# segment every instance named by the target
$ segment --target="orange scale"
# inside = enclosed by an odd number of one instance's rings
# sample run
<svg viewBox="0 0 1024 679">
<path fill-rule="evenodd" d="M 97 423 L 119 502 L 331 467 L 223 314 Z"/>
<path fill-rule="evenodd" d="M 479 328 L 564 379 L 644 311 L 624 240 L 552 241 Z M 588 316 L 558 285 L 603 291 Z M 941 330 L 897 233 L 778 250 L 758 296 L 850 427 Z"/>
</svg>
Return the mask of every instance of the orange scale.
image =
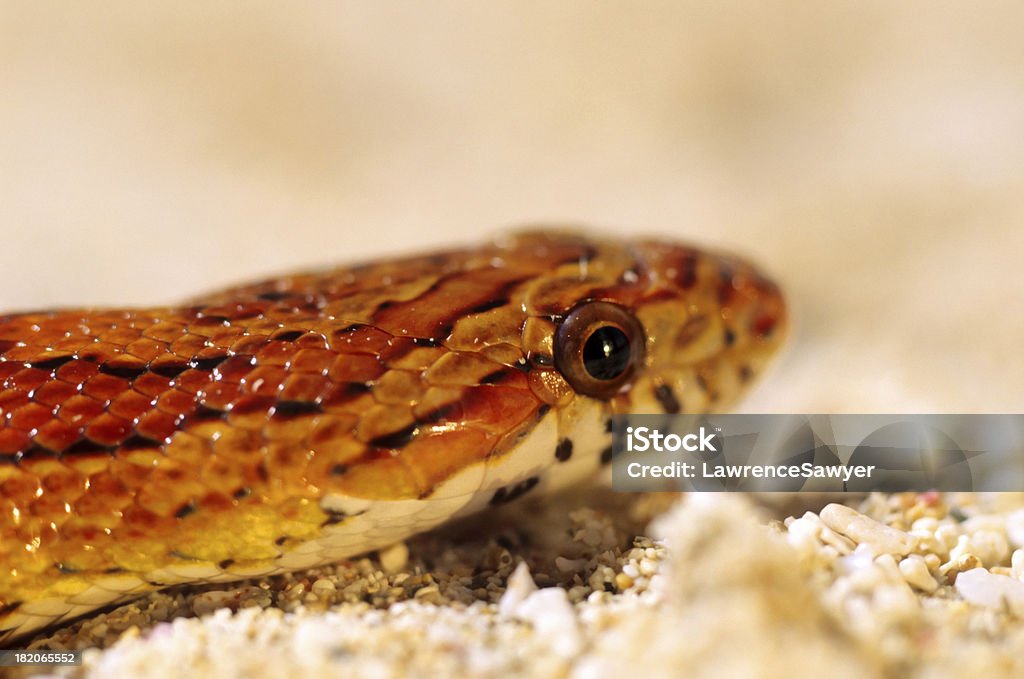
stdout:
<svg viewBox="0 0 1024 679">
<path fill-rule="evenodd" d="M 304 334 L 305 330 L 301 328 L 292 327 L 286 324 L 288 321 L 282 323 L 278 323 L 279 327 L 271 332 L 271 341 L 283 341 L 290 344 L 294 342 Z"/>
<path fill-rule="evenodd" d="M 305 350 L 325 350 L 330 346 L 326 336 L 318 332 L 307 332 L 298 338 L 294 343 L 296 347 Z"/>
<path fill-rule="evenodd" d="M 154 444 L 143 447 L 138 447 L 134 446 L 128 447 L 123 446 L 115 452 L 116 458 L 137 467 L 146 468 L 152 467 L 159 462 L 160 458 L 164 456 L 163 448 L 162 444 Z"/>
<path fill-rule="evenodd" d="M 390 370 L 380 377 L 376 383 L 373 392 L 374 399 L 380 403 L 385 404 L 403 405 L 410 406 L 422 398 L 427 388 L 419 374 L 410 371 L 396 370 Z"/>
<path fill-rule="evenodd" d="M 125 538 L 145 539 L 167 534 L 173 530 L 176 520 L 173 515 L 182 503 L 178 500 L 154 494 L 140 499 L 137 504 L 126 507 L 123 513 L 123 522 L 126 528 L 123 534 Z M 154 510 L 147 506 L 147 502 L 152 504 Z"/>
<path fill-rule="evenodd" d="M 439 387 L 429 387 L 423 396 L 413 407 L 414 416 L 419 420 L 432 423 L 436 420 L 461 421 L 462 417 L 461 399 L 463 394 L 463 388 Z"/>
<path fill-rule="evenodd" d="M 490 377 L 492 383 L 500 386 L 525 390 L 529 390 L 531 388 L 529 379 L 525 373 L 515 367 L 511 367 L 499 373 L 493 373 Z"/>
<path fill-rule="evenodd" d="M 88 379 L 82 386 L 82 393 L 103 402 L 108 402 L 129 388 L 129 383 L 126 379 L 104 374 L 99 374 Z"/>
<path fill-rule="evenodd" d="M 89 341 L 89 338 L 80 334 L 74 334 L 69 337 L 62 335 L 58 338 L 47 342 L 47 346 L 50 350 L 55 352 L 72 353 L 78 350 L 85 341 Z"/>
<path fill-rule="evenodd" d="M 226 492 L 221 492 L 217 489 L 212 489 L 199 497 L 195 504 L 200 513 L 206 514 L 223 512 L 235 507 L 235 502 L 230 496 L 230 491 Z"/>
<path fill-rule="evenodd" d="M 108 543 L 112 538 L 103 531 L 104 526 L 88 519 L 78 516 L 73 516 L 60 526 L 59 532 L 62 538 L 70 543 L 93 547 L 103 544 Z"/>
<path fill-rule="evenodd" d="M 270 340 L 256 352 L 257 363 L 262 366 L 286 366 L 290 360 L 297 352 L 296 348 L 291 342 L 276 340 Z"/>
<path fill-rule="evenodd" d="M 481 355 L 471 352 L 451 352 L 442 357 L 426 370 L 423 376 L 424 380 L 433 386 L 472 386 L 480 383 L 483 379 L 504 367 Z"/>
<path fill-rule="evenodd" d="M 204 406 L 216 410 L 226 411 L 230 409 L 235 401 L 239 398 L 241 388 L 238 384 L 225 382 L 213 382 L 205 385 L 197 395 L 198 401 Z"/>
<path fill-rule="evenodd" d="M 318 486 L 329 485 L 334 477 L 347 473 L 349 469 L 358 464 L 366 455 L 369 449 L 365 445 L 350 437 L 326 441 L 311 446 L 312 450 L 312 457 L 307 467 L 306 479 L 310 483 Z"/>
<path fill-rule="evenodd" d="M 197 473 L 197 467 L 193 464 L 167 458 L 163 458 L 156 467 L 151 470 L 151 480 L 146 486 L 156 492 L 177 497 L 192 496 L 202 491 L 202 482 Z"/>
<path fill-rule="evenodd" d="M 225 347 L 208 345 L 197 351 L 193 358 L 193 360 L 204 362 L 210 359 L 216 359 L 218 364 L 227 358 L 227 350 Z"/>
<path fill-rule="evenodd" d="M 177 389 L 172 389 L 163 393 L 157 400 L 157 408 L 166 413 L 178 416 L 191 414 L 196 409 L 196 397 L 192 394 L 186 393 Z"/>
<path fill-rule="evenodd" d="M 209 488 L 230 494 L 234 493 L 246 485 L 246 478 L 244 472 L 244 466 L 240 466 L 235 461 L 218 456 L 209 456 L 201 462 L 200 475 Z"/>
<path fill-rule="evenodd" d="M 315 402 L 327 391 L 331 383 L 326 377 L 318 374 L 300 374 L 290 375 L 285 381 L 279 394 L 279 398 L 286 401 Z"/>
<path fill-rule="evenodd" d="M 330 343 L 331 349 L 343 353 L 368 354 L 377 355 L 387 346 L 392 335 L 371 326 L 358 324 L 350 328 L 346 327 L 335 331 L 331 334 Z"/>
<path fill-rule="evenodd" d="M 337 382 L 366 382 L 374 380 L 384 373 L 384 368 L 375 356 L 344 354 L 336 357 L 328 373 L 328 377 Z"/>
<path fill-rule="evenodd" d="M 406 431 L 416 424 L 410 407 L 388 406 L 377 404 L 365 410 L 362 414 L 356 428 L 356 437 L 362 441 L 385 447 L 392 446 L 379 443 L 373 443 L 381 440 L 389 440 L 395 437 L 399 432 Z"/>
<path fill-rule="evenodd" d="M 333 364 L 338 354 L 336 352 L 326 349 L 307 348 L 301 350 L 290 359 L 289 368 L 293 371 L 305 373 L 324 374 L 328 371 Z"/>
<path fill-rule="evenodd" d="M 245 329 L 239 326 L 229 326 L 215 329 L 208 338 L 209 349 L 216 350 L 222 353 L 227 350 L 240 338 L 244 335 Z"/>
<path fill-rule="evenodd" d="M 54 414 L 53 408 L 36 403 L 29 403 L 24 406 L 11 413 L 8 419 L 8 426 L 18 429 L 29 431 L 36 429 L 51 420 Z"/>
<path fill-rule="evenodd" d="M 132 383 L 132 388 L 144 395 L 155 398 L 167 390 L 171 388 L 172 379 L 150 372 L 148 372 L 135 379 Z"/>
<path fill-rule="evenodd" d="M 320 402 L 321 409 L 325 412 L 336 413 L 352 413 L 359 414 L 374 404 L 375 402 L 369 388 L 363 383 L 331 383 L 322 395 Z"/>
<path fill-rule="evenodd" d="M 222 460 L 228 460 L 230 464 L 238 464 L 245 467 L 246 461 L 251 462 L 263 459 L 263 449 L 265 441 L 261 432 L 232 428 L 222 432 L 220 436 L 210 444 L 212 453 L 207 459 L 216 458 Z M 184 433 L 180 436 L 184 437 L 188 434 Z"/>
<path fill-rule="evenodd" d="M 414 346 L 406 351 L 386 352 L 381 356 L 381 362 L 387 367 L 393 369 L 420 371 L 428 368 L 445 354 L 447 350 L 441 347 L 419 346 Z"/>
<path fill-rule="evenodd" d="M 116 487 L 104 485 L 104 491 L 96 490 L 101 484 L 92 476 L 90 480 L 91 485 L 90 490 L 75 502 L 73 508 L 74 515 L 84 519 L 93 518 L 99 524 L 106 527 L 111 527 L 120 522 L 118 514 L 131 505 L 134 497 L 119 483 Z"/>
<path fill-rule="evenodd" d="M 26 363 L 39 359 L 40 348 L 38 345 L 32 344 L 24 346 L 14 346 L 8 349 L 4 353 L 5 360 L 20 363 Z"/>
<path fill-rule="evenodd" d="M 176 339 L 171 343 L 169 348 L 170 352 L 181 358 L 190 359 L 207 346 L 205 337 L 199 335 L 188 333 Z"/>
<path fill-rule="evenodd" d="M 184 358 L 172 353 L 164 353 L 149 362 L 149 370 L 171 379 L 180 374 L 187 368 L 187 360 Z"/>
<path fill-rule="evenodd" d="M 99 334 L 99 339 L 103 342 L 122 347 L 125 347 L 138 339 L 141 335 L 141 329 L 124 326 L 119 326 L 104 331 Z"/>
<path fill-rule="evenodd" d="M 140 416 L 135 426 L 136 432 L 140 435 L 156 441 L 163 441 L 172 436 L 177 431 L 180 414 L 153 409 Z"/>
<path fill-rule="evenodd" d="M 131 434 L 133 429 L 129 422 L 108 413 L 104 413 L 87 426 L 84 433 L 91 440 L 104 446 L 115 446 L 119 444 Z"/>
<path fill-rule="evenodd" d="M 376 459 L 364 461 L 352 466 L 344 473 L 331 478 L 328 485 L 334 491 L 348 496 L 370 500 L 394 500 L 419 498 L 426 488 L 419 483 L 414 473 L 398 457 L 384 456 Z"/>
<path fill-rule="evenodd" d="M 0 483 L 0 495 L 7 500 L 13 502 L 17 505 L 25 505 L 37 496 L 37 492 L 41 485 L 41 480 L 33 474 L 25 473 L 12 478 L 7 479 Z"/>
<path fill-rule="evenodd" d="M 30 502 L 28 506 L 28 514 L 45 522 L 63 520 L 67 515 L 65 502 L 64 498 L 55 493 L 49 493 L 44 491 L 42 494 Z"/>
<path fill-rule="evenodd" d="M 133 421 L 150 410 L 154 407 L 154 399 L 139 392 L 134 390 L 128 390 L 118 396 L 112 401 L 108 407 L 108 411 L 115 416 L 120 417 L 126 420 Z"/>
<path fill-rule="evenodd" d="M 303 441 L 311 430 L 314 420 L 319 415 L 282 416 L 276 413 L 267 422 L 263 430 L 265 438 L 270 441 L 288 441 L 297 443 Z"/>
<path fill-rule="evenodd" d="M 246 393 L 259 396 L 277 396 L 281 387 L 288 376 L 287 371 L 279 367 L 271 366 L 257 366 L 248 373 L 241 383 L 244 387 Z"/>
<path fill-rule="evenodd" d="M 255 355 L 263 346 L 269 342 L 268 335 L 250 335 L 248 334 L 241 337 L 231 345 L 230 349 L 233 353 L 243 355 Z"/>
<path fill-rule="evenodd" d="M 132 456 L 132 451 L 127 451 L 124 458 L 121 452 L 112 460 L 109 469 L 123 487 L 130 491 L 140 488 L 149 482 L 154 468 L 153 464 L 138 464 L 130 459 L 125 458 Z"/>
<path fill-rule="evenodd" d="M 269 477 L 286 488 L 299 488 L 305 486 L 306 468 L 310 460 L 310 452 L 307 447 L 290 441 L 271 441 L 266 447 L 265 464 Z"/>
<path fill-rule="evenodd" d="M 262 319 L 271 305 L 263 300 L 257 302 L 241 302 L 224 304 L 220 306 L 212 307 L 208 307 L 202 311 L 204 316 L 223 316 L 233 319 L 253 318 Z"/>
<path fill-rule="evenodd" d="M 227 421 L 231 426 L 254 431 L 262 430 L 265 425 L 271 411 L 277 403 L 276 396 L 243 395 L 233 402 Z"/>
<path fill-rule="evenodd" d="M 147 366 L 146 362 L 134 356 L 127 354 L 122 354 L 104 363 L 102 367 L 103 372 L 123 377 L 129 379 L 145 371 Z"/>
<path fill-rule="evenodd" d="M 64 451 L 78 441 L 81 437 L 82 427 L 56 419 L 52 419 L 40 427 L 32 438 L 36 444 L 53 451 Z"/>
<path fill-rule="evenodd" d="M 462 421 L 467 425 L 474 426 L 498 434 L 502 434 L 510 431 L 537 412 L 541 404 L 531 393 L 518 389 L 487 385 L 465 389 L 460 401 Z"/>
<path fill-rule="evenodd" d="M 95 364 L 87 361 L 75 359 L 57 368 L 56 377 L 61 380 L 74 385 L 80 385 L 90 378 L 99 373 L 99 367 Z"/>
<path fill-rule="evenodd" d="M 65 455 L 62 459 L 65 464 L 70 468 L 86 477 L 91 479 L 92 475 L 103 473 L 108 469 L 112 459 L 110 455 L 105 451 L 100 451 L 93 453 L 85 454 Z"/>
<path fill-rule="evenodd" d="M 148 362 L 161 355 L 167 352 L 167 343 L 147 338 L 143 338 L 132 342 L 125 347 L 125 352 L 143 361 Z"/>
<path fill-rule="evenodd" d="M 52 378 L 51 372 L 35 368 L 25 368 L 9 376 L 5 381 L 6 388 L 16 388 L 28 392 L 32 391 L 51 380 Z"/>
<path fill-rule="evenodd" d="M 259 336 L 264 336 L 268 342 L 273 340 L 273 335 L 283 327 L 281 323 L 272 319 L 260 319 L 246 323 L 246 330 L 250 335 Z"/>
<path fill-rule="evenodd" d="M 323 414 L 318 417 L 310 431 L 306 440 L 310 447 L 317 451 L 326 450 L 332 443 L 353 440 L 353 430 L 359 419 L 354 415 L 346 414 Z"/>
<path fill-rule="evenodd" d="M 90 549 L 85 549 L 83 545 L 65 540 L 63 526 L 58 524 L 58 529 L 61 539 L 58 543 L 53 545 L 52 552 L 55 561 L 71 570 L 80 571 L 101 571 L 109 566 L 109 562 L 106 556 L 98 550 Z"/>
<path fill-rule="evenodd" d="M 465 468 L 485 460 L 493 448 L 497 440 L 497 436 L 475 429 L 459 429 L 459 430 L 422 434 L 400 450 L 400 456 L 410 470 L 418 485 L 428 492 L 439 484 Z"/>
<path fill-rule="evenodd" d="M 27 393 L 19 389 L 6 389 L 0 392 L 0 416 L 4 416 L 14 412 L 20 408 L 31 402 L 31 400 Z"/>
<path fill-rule="evenodd" d="M 81 394 L 76 394 L 62 403 L 56 413 L 57 418 L 70 425 L 78 427 L 85 426 L 105 412 L 104 404 L 94 398 Z"/>
<path fill-rule="evenodd" d="M 111 360 L 123 352 L 123 348 L 116 345 L 104 342 L 93 342 L 82 347 L 75 353 L 79 359 L 94 362 L 101 364 Z"/>
<path fill-rule="evenodd" d="M 238 383 L 242 381 L 248 373 L 252 371 L 255 366 L 255 358 L 250 355 L 235 355 L 220 363 L 214 370 L 214 377 L 219 381 L 223 382 Z"/>
<path fill-rule="evenodd" d="M 174 435 L 164 448 L 164 455 L 168 458 L 175 460 L 186 465 L 197 465 L 210 456 L 212 449 L 211 441 L 205 438 L 182 431 Z"/>
<path fill-rule="evenodd" d="M 147 328 L 143 332 L 143 336 L 152 340 L 168 343 L 172 342 L 180 337 L 186 330 L 184 324 L 168 321 L 159 322 Z"/>
<path fill-rule="evenodd" d="M 56 494 L 69 502 L 79 499 L 86 489 L 85 476 L 74 469 L 65 464 L 60 463 L 59 468 L 51 471 L 43 477 L 43 486 L 45 490 Z"/>
<path fill-rule="evenodd" d="M 211 377 L 209 373 L 199 370 L 191 369 L 186 371 L 173 380 L 177 389 L 186 393 L 195 394 L 199 392 L 211 382 Z"/>
<path fill-rule="evenodd" d="M 23 450 L 28 446 L 29 440 L 28 433 L 7 427 L 0 427 L 0 455 L 12 455 Z"/>
<path fill-rule="evenodd" d="M 19 371 L 23 368 L 24 364 L 10 361 L 0 360 L 0 384 L 5 383 L 7 379 Z"/>
</svg>

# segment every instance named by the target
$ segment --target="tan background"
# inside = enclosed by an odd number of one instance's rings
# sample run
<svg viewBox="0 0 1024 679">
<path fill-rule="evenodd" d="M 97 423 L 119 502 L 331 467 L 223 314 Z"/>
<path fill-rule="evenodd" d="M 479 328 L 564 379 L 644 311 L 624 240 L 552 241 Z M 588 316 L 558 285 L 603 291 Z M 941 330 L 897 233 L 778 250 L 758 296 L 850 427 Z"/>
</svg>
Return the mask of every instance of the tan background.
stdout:
<svg viewBox="0 0 1024 679">
<path fill-rule="evenodd" d="M 735 249 L 763 264 L 787 288 L 797 321 L 790 350 L 744 407 L 764 411 L 1024 411 L 1024 61 L 1024 10 L 1019 3 L 536 3 L 166 3 L 0 4 L 0 309 L 169 302 L 231 281 L 294 268 L 482 237 L 512 223 L 561 220 L 591 224 L 624 234 L 653 232 Z"/>
</svg>

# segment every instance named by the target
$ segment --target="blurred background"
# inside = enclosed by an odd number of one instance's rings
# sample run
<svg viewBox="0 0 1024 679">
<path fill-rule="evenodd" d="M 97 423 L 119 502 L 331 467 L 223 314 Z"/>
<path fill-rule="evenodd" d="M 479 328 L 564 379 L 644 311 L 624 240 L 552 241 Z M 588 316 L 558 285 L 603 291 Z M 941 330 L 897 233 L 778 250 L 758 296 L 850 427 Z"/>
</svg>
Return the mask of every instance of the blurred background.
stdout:
<svg viewBox="0 0 1024 679">
<path fill-rule="evenodd" d="M 763 265 L 787 290 L 795 320 L 790 348 L 743 407 L 753 412 L 1024 412 L 1024 6 L 1017 2 L 709 2 L 560 2 L 188 3 L 3 3 L 0 7 L 0 309 L 169 303 L 232 282 L 288 270 L 474 240 L 519 223 L 581 223 L 620 235 L 659 234 L 735 251 Z"/>
</svg>

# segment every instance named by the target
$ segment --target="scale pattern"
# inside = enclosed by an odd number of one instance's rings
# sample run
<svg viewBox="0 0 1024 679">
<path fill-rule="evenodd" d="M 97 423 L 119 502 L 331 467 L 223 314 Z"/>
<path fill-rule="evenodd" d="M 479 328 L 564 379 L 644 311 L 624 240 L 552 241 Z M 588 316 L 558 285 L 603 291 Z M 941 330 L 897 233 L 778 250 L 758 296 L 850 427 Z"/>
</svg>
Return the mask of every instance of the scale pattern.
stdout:
<svg viewBox="0 0 1024 679">
<path fill-rule="evenodd" d="M 516 233 L 483 246 L 271 279 L 218 293 L 179 307 L 138 310 L 64 310 L 0 316 L 0 643 L 149 590 L 183 582 L 235 579 L 303 567 L 365 551 L 545 484 L 544 472 L 572 460 L 576 476 L 597 469 L 606 439 L 602 421 L 614 412 L 697 411 L 726 406 L 761 368 L 782 337 L 785 315 L 778 289 L 746 263 L 681 245 L 594 239 L 577 232 Z M 646 328 L 647 358 L 632 385 L 606 402 L 575 394 L 554 366 L 553 340 L 559 321 L 582 300 L 612 301 L 631 310 Z"/>
</svg>

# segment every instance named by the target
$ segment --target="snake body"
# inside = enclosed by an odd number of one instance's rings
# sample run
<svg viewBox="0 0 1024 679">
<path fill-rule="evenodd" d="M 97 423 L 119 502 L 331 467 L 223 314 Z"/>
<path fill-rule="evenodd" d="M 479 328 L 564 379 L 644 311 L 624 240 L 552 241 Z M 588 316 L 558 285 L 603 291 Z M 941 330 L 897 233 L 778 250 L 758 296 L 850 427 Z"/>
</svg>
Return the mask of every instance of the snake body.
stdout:
<svg viewBox="0 0 1024 679">
<path fill-rule="evenodd" d="M 514 233 L 480 246 L 269 279 L 168 308 L 63 310 L 0 316 L 0 645 L 96 609 L 174 584 L 234 580 L 321 565 L 381 547 L 468 513 L 592 475 L 609 457 L 608 417 L 619 412 L 697 412 L 725 407 L 761 369 L 784 335 L 785 312 L 778 288 L 743 261 L 674 243 L 593 238 L 574 231 Z"/>
</svg>

